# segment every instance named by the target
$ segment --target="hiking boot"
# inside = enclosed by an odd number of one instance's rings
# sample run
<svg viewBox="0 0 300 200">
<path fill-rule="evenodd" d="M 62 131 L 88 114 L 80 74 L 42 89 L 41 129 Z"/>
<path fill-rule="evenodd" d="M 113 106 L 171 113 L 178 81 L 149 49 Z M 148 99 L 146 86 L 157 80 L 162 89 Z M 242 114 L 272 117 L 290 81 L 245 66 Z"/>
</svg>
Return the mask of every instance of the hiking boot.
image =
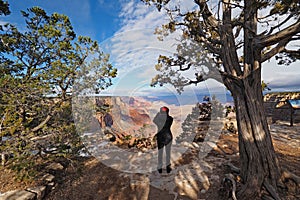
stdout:
<svg viewBox="0 0 300 200">
<path fill-rule="evenodd" d="M 171 166 L 169 165 L 166 167 L 167 173 L 170 173 L 172 170 Z"/>
</svg>

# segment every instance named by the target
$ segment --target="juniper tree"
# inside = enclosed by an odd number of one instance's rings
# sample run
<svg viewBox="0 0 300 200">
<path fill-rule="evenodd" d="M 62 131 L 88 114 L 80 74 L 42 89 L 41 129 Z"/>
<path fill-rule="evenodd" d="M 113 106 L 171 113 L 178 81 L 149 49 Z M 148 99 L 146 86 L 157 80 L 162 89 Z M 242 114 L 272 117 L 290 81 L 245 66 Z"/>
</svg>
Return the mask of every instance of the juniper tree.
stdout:
<svg viewBox="0 0 300 200">
<path fill-rule="evenodd" d="M 28 142 L 30 137 L 47 134 L 64 130 L 68 134 L 76 132 L 72 126 L 72 116 L 70 112 L 72 94 L 74 91 L 74 83 L 77 79 L 77 91 L 84 90 L 85 86 L 93 89 L 99 91 L 111 85 L 111 79 L 116 76 L 116 70 L 109 62 L 109 55 L 105 54 L 101 51 L 97 42 L 86 36 L 77 36 L 67 15 L 57 13 L 47 14 L 41 7 L 33 7 L 21 12 L 26 26 L 19 28 L 11 24 L 2 25 L 1 34 L 1 41 L 0 90 L 1 103 L 0 108 L 0 115 L 2 119 L 2 126 L 1 135 L 10 135 L 14 138 L 20 138 Z M 59 119 L 64 113 L 69 113 L 70 116 Z M 64 126 L 70 127 L 69 131 Z"/>
<path fill-rule="evenodd" d="M 279 64 L 288 64 L 299 59 L 300 51 L 297 47 L 292 48 L 295 41 L 299 43 L 300 21 L 300 5 L 298 0 L 280 0 L 276 1 L 270 0 L 225 0 L 221 1 L 195 0 L 193 9 L 184 10 L 172 0 L 142 0 L 145 4 L 156 6 L 159 11 L 165 10 L 169 17 L 169 22 L 156 30 L 160 40 L 176 31 L 181 34 L 180 41 L 177 47 L 177 52 L 172 56 L 160 55 L 156 67 L 159 73 L 153 80 L 152 85 L 173 84 L 180 93 L 186 85 L 196 84 L 211 78 L 223 83 L 231 93 L 235 104 L 238 129 L 240 164 L 240 173 L 243 185 L 238 194 L 238 199 L 253 199 L 262 194 L 262 190 L 266 190 L 274 199 L 280 199 L 278 189 L 284 178 L 288 177 L 299 183 L 299 178 L 281 169 L 274 148 L 264 112 L 261 79 L 262 64 L 273 57 L 277 59 Z M 195 73 L 181 73 L 194 70 Z"/>
</svg>

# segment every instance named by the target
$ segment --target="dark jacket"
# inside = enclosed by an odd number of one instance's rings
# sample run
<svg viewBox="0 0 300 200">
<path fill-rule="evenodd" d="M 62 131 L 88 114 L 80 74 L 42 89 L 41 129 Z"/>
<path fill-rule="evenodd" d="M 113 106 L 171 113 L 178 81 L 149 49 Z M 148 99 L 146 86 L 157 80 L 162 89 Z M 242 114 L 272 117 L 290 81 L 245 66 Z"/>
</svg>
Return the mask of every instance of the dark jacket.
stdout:
<svg viewBox="0 0 300 200">
<path fill-rule="evenodd" d="M 164 145 L 166 145 L 171 142 L 173 138 L 171 130 L 171 126 L 173 122 L 173 118 L 166 113 L 158 112 L 153 121 L 156 125 L 158 129 L 158 131 L 156 135 L 157 137 L 157 141 L 159 146 Z"/>
</svg>

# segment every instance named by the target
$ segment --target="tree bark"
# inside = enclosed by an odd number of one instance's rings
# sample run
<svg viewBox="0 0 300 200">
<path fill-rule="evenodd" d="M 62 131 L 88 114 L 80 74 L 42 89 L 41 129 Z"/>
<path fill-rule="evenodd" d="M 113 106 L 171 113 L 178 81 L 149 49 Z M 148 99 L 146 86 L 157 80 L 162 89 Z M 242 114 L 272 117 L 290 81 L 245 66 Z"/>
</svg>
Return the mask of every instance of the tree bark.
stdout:
<svg viewBox="0 0 300 200">
<path fill-rule="evenodd" d="M 278 182 L 280 178 L 280 168 L 272 142 L 270 133 L 264 111 L 261 84 L 261 72 L 259 67 L 257 70 L 253 71 L 248 76 L 241 79 L 231 79 L 227 77 L 223 78 L 225 84 L 231 92 L 233 96 L 236 108 L 238 130 L 239 144 L 241 177 L 244 185 L 242 189 L 238 193 L 238 199 L 254 199 L 259 196 L 264 183 L 269 183 L 276 190 Z"/>
<path fill-rule="evenodd" d="M 256 46 L 253 39 L 257 37 L 257 10 L 255 6 L 256 1 L 245 1 L 244 40 L 244 59 L 242 75 L 236 76 L 230 68 L 234 66 L 240 66 L 238 62 L 226 55 L 226 59 L 222 59 L 225 69 L 232 76 L 223 76 L 224 83 L 231 92 L 236 108 L 236 114 L 238 130 L 240 159 L 240 173 L 243 183 L 243 188 L 237 193 L 238 199 L 256 199 L 261 193 L 263 187 L 276 198 L 278 197 L 277 192 L 277 184 L 280 178 L 280 168 L 273 145 L 263 106 L 263 99 L 261 83 L 261 49 Z M 227 35 L 223 34 L 224 40 L 233 36 L 226 31 Z M 225 51 L 233 46 L 226 43 L 223 47 Z M 228 60 L 232 62 L 223 62 Z"/>
</svg>

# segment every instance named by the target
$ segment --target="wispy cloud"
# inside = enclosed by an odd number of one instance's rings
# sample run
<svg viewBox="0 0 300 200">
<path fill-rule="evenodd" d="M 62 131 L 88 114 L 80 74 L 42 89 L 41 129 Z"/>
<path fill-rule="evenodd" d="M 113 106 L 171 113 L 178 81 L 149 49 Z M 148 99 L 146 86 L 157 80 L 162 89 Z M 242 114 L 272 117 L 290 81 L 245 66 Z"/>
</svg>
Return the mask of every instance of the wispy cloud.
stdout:
<svg viewBox="0 0 300 200">
<path fill-rule="evenodd" d="M 122 19 L 123 24 L 122 22 L 123 27 L 121 28 L 119 32 L 125 32 L 129 30 L 140 29 L 147 29 L 152 28 L 154 32 L 154 28 L 160 26 L 166 22 L 167 18 L 167 17 L 164 13 L 158 12 L 155 8 L 146 6 L 142 2 L 133 0 L 128 3 L 123 5 L 120 15 Z"/>
<path fill-rule="evenodd" d="M 0 25 L 5 25 L 7 22 L 8 24 L 8 22 L 0 20 Z"/>
<path fill-rule="evenodd" d="M 150 84 L 151 80 L 157 72 L 155 71 L 154 67 L 160 54 L 165 55 L 172 55 L 176 50 L 176 46 L 178 34 L 171 35 L 163 41 L 159 41 L 154 33 L 155 29 L 168 22 L 168 16 L 163 12 L 159 12 L 153 7 L 149 7 L 137 0 L 127 0 L 123 1 L 120 1 L 121 9 L 119 16 L 121 19 L 121 26 L 114 36 L 103 43 L 103 49 L 111 55 L 111 59 L 113 63 L 119 70 L 119 74 L 114 89 L 119 92 L 134 91 L 137 87 L 144 94 L 153 92 L 152 88 L 144 87 L 143 84 Z M 300 76 L 299 69 L 292 67 L 288 68 L 292 74 L 292 76 L 279 70 L 274 70 L 272 67 L 276 66 L 276 62 L 264 63 L 263 79 L 267 82 L 274 83 L 279 76 L 282 84 L 287 77 L 290 82 L 285 88 L 288 89 L 288 85 L 297 85 Z M 192 1 L 186 0 L 175 1 L 174 5 L 179 3 L 181 9 L 186 11 L 193 9 L 195 5 Z M 207 82 L 210 88 L 218 88 L 216 83 Z M 155 91 L 163 93 L 165 88 L 155 88 Z M 198 84 L 197 88 L 202 88 Z"/>
<path fill-rule="evenodd" d="M 177 93 L 175 88 L 170 85 L 166 85 L 163 87 L 150 88 L 151 79 L 158 73 L 154 67 L 157 62 L 159 55 L 171 55 L 176 52 L 179 34 L 175 32 L 162 41 L 159 41 L 154 33 L 155 29 L 168 22 L 168 16 L 163 12 L 158 12 L 156 8 L 147 6 L 139 1 L 135 0 L 129 0 L 121 4 L 122 8 L 119 16 L 122 18 L 122 26 L 118 32 L 111 38 L 102 43 L 103 50 L 111 55 L 111 60 L 114 66 L 118 68 L 119 72 L 118 78 L 114 81 L 114 86 L 106 92 L 116 95 L 134 94 L 145 95 L 156 94 L 161 95 Z M 209 92 L 208 84 L 212 88 L 219 88 L 218 84 L 209 81 L 207 82 L 186 88 L 185 93 L 191 94 L 195 93 L 195 89 L 202 92 Z M 176 1 L 176 3 L 181 3 L 179 7 L 183 10 L 191 10 L 195 4 L 190 1 Z"/>
<path fill-rule="evenodd" d="M 170 37 L 169 39 L 162 42 L 158 40 L 156 35 L 154 35 L 155 28 L 158 27 L 167 22 L 167 16 L 163 13 L 158 12 L 155 8 L 147 6 L 141 2 L 136 0 L 121 1 L 122 8 L 119 15 L 122 26 L 113 37 L 105 41 L 101 45 L 103 50 L 111 55 L 111 60 L 114 66 L 118 68 L 118 77 L 116 80 L 112 89 L 117 93 L 131 93 L 132 91 L 137 92 L 137 87 L 140 94 L 145 94 L 150 91 L 153 92 L 152 88 L 149 87 L 151 80 L 156 74 L 154 67 L 160 54 L 166 55 L 170 55 L 175 52 L 176 46 L 175 44 L 176 40 Z M 162 92 L 160 87 L 160 90 L 155 90 Z"/>
<path fill-rule="evenodd" d="M 299 80 L 300 75 L 299 62 L 292 63 L 292 64 L 288 66 L 278 65 L 275 60 L 276 59 L 271 59 L 270 62 L 265 63 L 263 67 L 262 76 L 262 80 L 263 78 L 264 82 L 269 83 L 269 87 L 274 91 L 293 91 L 297 90 L 300 91 L 300 78 Z"/>
</svg>

